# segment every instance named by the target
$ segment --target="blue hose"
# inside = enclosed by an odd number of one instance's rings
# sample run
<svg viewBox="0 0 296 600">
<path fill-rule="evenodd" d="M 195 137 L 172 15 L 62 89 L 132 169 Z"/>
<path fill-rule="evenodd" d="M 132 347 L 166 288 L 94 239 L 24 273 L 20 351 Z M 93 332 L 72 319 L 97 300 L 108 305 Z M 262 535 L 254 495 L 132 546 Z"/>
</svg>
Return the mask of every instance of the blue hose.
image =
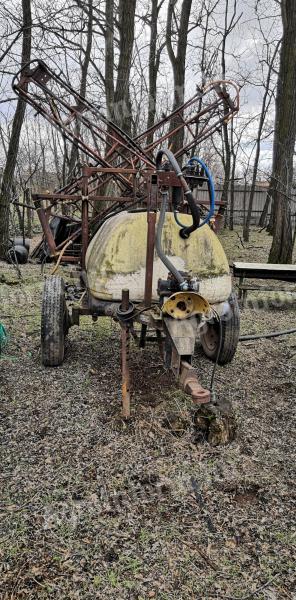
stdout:
<svg viewBox="0 0 296 600">
<path fill-rule="evenodd" d="M 215 191 L 213 179 L 210 171 L 205 163 L 198 157 L 194 156 L 187 162 L 186 166 L 191 166 L 197 162 L 203 169 L 208 179 L 209 192 L 210 198 L 210 208 L 208 213 L 205 219 L 201 223 L 200 221 L 199 227 L 200 227 L 208 223 L 214 214 L 215 210 Z M 177 223 L 180 227 L 185 227 L 178 219 L 176 211 L 175 211 L 174 215 Z"/>
</svg>

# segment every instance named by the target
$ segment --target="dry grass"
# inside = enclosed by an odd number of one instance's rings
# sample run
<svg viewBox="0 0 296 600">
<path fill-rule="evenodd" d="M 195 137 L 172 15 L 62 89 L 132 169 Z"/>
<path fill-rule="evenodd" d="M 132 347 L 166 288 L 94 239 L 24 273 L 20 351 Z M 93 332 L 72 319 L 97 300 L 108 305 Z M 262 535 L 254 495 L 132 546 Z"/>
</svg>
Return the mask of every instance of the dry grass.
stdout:
<svg viewBox="0 0 296 600">
<path fill-rule="evenodd" d="M 221 397 L 231 398 L 238 424 L 237 440 L 228 447 L 213 448 L 195 439 L 188 400 L 164 371 L 156 348 L 133 354 L 133 418 L 127 426 L 119 419 L 120 383 L 118 330 L 112 322 L 104 319 L 93 325 L 89 319 L 84 319 L 81 328 L 72 328 L 69 338 L 69 347 L 64 365 L 56 369 L 46 369 L 40 365 L 39 335 L 40 267 L 33 265 L 22 267 L 23 283 L 16 285 L 1 284 L 3 320 L 9 332 L 10 341 L 0 361 L 1 425 L 2 431 L 0 585 L 0 599 L 107 599 L 209 600 L 229 598 L 265 600 L 295 599 L 295 494 L 294 473 L 296 336 L 241 344 L 233 362 L 217 371 L 217 391 Z M 289 300 L 277 309 L 269 307 L 263 294 L 265 308 L 246 308 L 242 313 L 242 333 L 295 326 L 295 305 Z M 265 261 L 270 238 L 254 231 L 249 245 L 243 249 L 237 233 L 222 232 L 222 240 L 230 259 Z M 211 365 L 197 348 L 196 362 L 204 385 L 210 380 Z M 11 283 L 15 277 L 13 270 L 2 263 L 0 275 Z"/>
</svg>

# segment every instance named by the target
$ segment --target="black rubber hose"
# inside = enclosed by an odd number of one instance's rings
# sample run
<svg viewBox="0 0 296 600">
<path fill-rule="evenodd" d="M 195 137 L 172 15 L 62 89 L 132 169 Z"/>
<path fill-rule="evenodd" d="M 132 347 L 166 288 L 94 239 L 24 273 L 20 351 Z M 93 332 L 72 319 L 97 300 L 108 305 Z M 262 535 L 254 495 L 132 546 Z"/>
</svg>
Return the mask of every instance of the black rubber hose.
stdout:
<svg viewBox="0 0 296 600">
<path fill-rule="evenodd" d="M 219 315 L 217 313 L 217 317 L 219 324 L 219 344 L 217 353 L 215 361 L 212 372 L 210 386 L 211 402 L 215 404 L 216 398 L 216 392 L 214 386 L 215 377 L 216 371 L 218 365 L 221 352 L 222 348 L 223 336 L 222 325 L 222 321 Z"/>
<path fill-rule="evenodd" d="M 180 180 L 182 186 L 189 206 L 193 221 L 192 225 L 187 227 L 183 227 L 180 231 L 180 235 L 183 239 L 187 239 L 192 232 L 196 230 L 199 226 L 200 222 L 200 210 L 198 206 L 195 202 L 193 195 L 184 177 L 180 167 L 173 153 L 169 149 L 163 148 L 158 151 L 156 158 L 156 169 L 160 170 L 161 166 L 161 162 L 164 154 L 166 156 L 174 170 L 177 176 Z"/>
<path fill-rule="evenodd" d="M 157 226 L 156 236 L 155 241 L 155 246 L 157 253 L 159 257 L 163 263 L 178 282 L 181 288 L 184 287 L 185 281 L 183 277 L 166 255 L 163 251 L 161 242 L 162 236 L 162 232 L 164 224 L 167 205 L 167 193 L 164 192 L 161 206 L 159 220 Z"/>
<path fill-rule="evenodd" d="M 161 148 L 157 153 L 156 160 L 156 168 L 157 170 L 161 170 L 161 163 L 163 156 L 164 155 L 165 155 L 171 164 L 171 165 L 175 171 L 178 177 L 183 175 L 180 167 L 174 155 L 169 149 L 165 148 Z"/>
<path fill-rule="evenodd" d="M 260 339 L 264 339 L 269 338 L 278 337 L 282 335 L 286 335 L 296 333 L 296 328 L 293 328 L 293 329 L 277 331 L 264 334 L 254 334 L 240 336 L 239 341 L 255 340 Z"/>
<path fill-rule="evenodd" d="M 193 221 L 192 225 L 190 226 L 181 228 L 179 233 L 182 238 L 185 239 L 189 238 L 190 234 L 194 231 L 198 229 L 200 222 L 200 212 L 199 208 L 196 204 L 193 196 L 191 191 L 190 190 L 187 192 L 185 192 L 186 198 L 188 202 Z"/>
</svg>

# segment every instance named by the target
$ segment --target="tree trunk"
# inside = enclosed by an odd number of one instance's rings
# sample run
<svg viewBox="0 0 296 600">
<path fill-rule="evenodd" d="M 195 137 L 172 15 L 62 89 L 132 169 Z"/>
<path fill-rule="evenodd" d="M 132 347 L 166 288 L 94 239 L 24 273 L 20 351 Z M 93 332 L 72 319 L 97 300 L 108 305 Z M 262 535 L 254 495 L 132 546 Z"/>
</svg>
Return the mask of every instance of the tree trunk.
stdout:
<svg viewBox="0 0 296 600">
<path fill-rule="evenodd" d="M 86 95 L 86 90 L 88 70 L 90 62 L 92 45 L 93 27 L 93 4 L 92 0 L 88 0 L 88 16 L 87 33 L 87 37 L 86 46 L 84 52 L 84 57 L 81 66 L 81 75 L 80 88 L 79 93 L 84 99 Z M 79 155 L 78 147 L 75 141 L 72 145 L 71 150 L 69 166 L 69 176 L 71 177 L 78 161 Z M 75 130 L 75 134 L 80 137 L 81 125 L 79 120 L 77 120 Z"/>
<path fill-rule="evenodd" d="M 233 158 L 231 173 L 230 196 L 230 202 L 229 223 L 229 228 L 232 232 L 234 228 L 234 217 L 235 197 L 235 189 L 234 185 L 235 179 L 236 159 L 235 155 Z"/>
<path fill-rule="evenodd" d="M 11 135 L 8 147 L 6 161 L 3 173 L 0 196 L 0 258 L 5 258 L 9 242 L 9 208 L 11 199 L 14 175 L 17 162 L 17 158 L 21 131 L 25 113 L 25 103 L 19 98 L 17 102 L 16 110 L 14 116 Z M 30 0 L 22 0 L 23 26 L 23 37 L 21 63 L 22 67 L 30 61 L 31 49 L 31 29 L 32 25 Z"/>
<path fill-rule="evenodd" d="M 273 234 L 275 219 L 275 210 L 273 198 L 271 195 L 271 183 L 270 185 L 268 194 L 271 202 L 271 207 L 269 219 L 266 229 L 266 230 L 270 235 L 274 235 Z"/>
<path fill-rule="evenodd" d="M 218 211 L 218 214 L 227 214 L 228 197 L 231 171 L 231 150 L 228 131 L 228 125 L 225 120 L 222 125 L 222 140 L 224 147 L 224 179 L 221 197 L 221 201 L 225 203 L 225 205 L 221 204 Z M 225 0 L 224 19 L 224 29 L 222 38 L 221 55 L 221 76 L 223 80 L 226 79 L 226 51 L 227 39 L 229 35 L 235 27 L 239 19 L 236 20 L 237 1 L 234 0 L 232 9 L 233 11 L 229 20 L 229 0 Z M 226 104 L 224 107 L 224 114 L 228 115 L 228 108 Z M 226 226 L 226 219 L 225 224 Z"/>
<path fill-rule="evenodd" d="M 223 121 L 222 128 L 222 139 L 224 147 L 224 176 L 223 187 L 221 197 L 221 202 L 225 202 L 225 205 L 221 204 L 218 210 L 218 214 L 223 214 L 227 211 L 228 203 L 228 197 L 229 187 L 231 168 L 231 151 L 228 132 L 228 126 L 227 122 Z M 225 27 L 222 41 L 221 58 L 222 75 L 222 79 L 225 79 L 226 73 L 226 45 L 228 33 L 228 0 L 227 0 L 225 10 Z M 227 106 L 224 106 L 224 113 L 227 114 Z M 226 219 L 225 222 L 226 225 Z"/>
<path fill-rule="evenodd" d="M 218 210 L 218 213 L 223 215 L 227 211 L 228 203 L 228 198 L 230 178 L 231 168 L 231 151 L 228 132 L 228 124 L 224 121 L 222 125 L 222 132 L 224 148 L 224 176 L 223 187 L 221 195 L 221 202 L 225 203 L 225 205 L 221 204 Z"/>
<path fill-rule="evenodd" d="M 230 141 L 231 163 L 230 199 L 229 223 L 229 228 L 232 232 L 234 228 L 234 215 L 235 197 L 234 182 L 235 178 L 236 162 L 236 157 L 234 143 L 234 125 L 232 120 L 231 122 Z"/>
<path fill-rule="evenodd" d="M 134 40 L 135 16 L 136 0 L 120 0 L 119 5 L 119 32 L 120 36 L 119 57 L 116 86 L 114 97 L 114 119 L 117 125 L 123 129 L 129 135 L 131 135 L 131 115 L 132 117 L 130 94 L 129 86 L 131 65 Z"/>
<path fill-rule="evenodd" d="M 292 259 L 292 236 L 290 198 L 291 194 L 293 174 L 293 158 L 296 135 L 296 46 L 295 42 L 296 20 L 296 9 L 295 0 L 282 0 L 281 4 L 283 27 L 283 33 L 277 90 L 275 128 L 273 148 L 273 160 L 272 175 L 270 185 L 270 194 L 272 198 L 274 211 L 273 220 L 273 241 L 269 256 L 269 263 L 290 263 Z"/>
<path fill-rule="evenodd" d="M 243 227 L 245 227 L 246 219 L 246 206 L 247 188 L 247 175 L 245 175 L 244 179 L 244 183 L 243 200 Z"/>
<path fill-rule="evenodd" d="M 163 46 L 157 50 L 158 22 L 158 18 L 160 7 L 158 4 L 158 0 L 152 0 L 150 27 L 150 37 L 149 60 L 149 89 L 148 108 L 147 129 L 153 127 L 155 119 L 156 109 L 157 83 L 157 77 L 159 69 L 161 53 Z M 147 135 L 147 146 L 153 143 L 153 131 Z"/>
<path fill-rule="evenodd" d="M 178 0 L 169 0 L 167 16 L 166 38 L 166 42 L 169 58 L 173 69 L 174 87 L 174 94 L 173 111 L 184 103 L 184 95 L 185 73 L 187 44 L 189 20 L 191 11 L 192 0 L 183 0 L 181 9 L 180 22 L 178 30 L 177 50 L 175 55 L 173 48 L 172 41 L 172 21 L 174 17 L 174 10 Z M 184 139 L 184 129 L 182 128 L 173 136 L 171 150 L 174 152 L 182 148 Z M 182 110 L 180 115 L 171 120 L 170 127 L 171 132 L 181 123 L 183 113 Z"/>
<path fill-rule="evenodd" d="M 108 117 L 110 120 L 114 120 L 114 47 L 114 0 L 106 0 L 106 10 L 105 17 L 106 21 L 105 38 L 105 88 L 107 111 Z"/>
<path fill-rule="evenodd" d="M 259 227 L 265 227 L 269 207 L 270 203 L 270 198 L 269 191 L 266 196 L 266 198 L 262 212 L 260 216 L 259 223 Z"/>
<path fill-rule="evenodd" d="M 25 233 L 28 238 L 32 238 L 32 230 L 33 206 L 31 209 L 30 206 L 32 206 L 31 194 L 31 190 L 27 187 L 24 191 L 24 195 L 25 203 L 27 204 L 26 209 L 27 220 L 27 224 Z"/>
<path fill-rule="evenodd" d="M 243 232 L 243 238 L 247 243 L 249 240 L 249 233 L 252 214 L 256 183 L 261 149 L 261 138 L 267 112 L 269 108 L 271 99 L 270 94 L 270 90 L 271 76 L 273 71 L 275 58 L 276 58 L 280 42 L 278 42 L 274 51 L 268 70 L 265 86 L 265 91 L 263 97 L 261 111 L 258 128 L 256 142 L 256 148 L 251 187 L 249 201 L 248 211 L 246 221 Z"/>
</svg>

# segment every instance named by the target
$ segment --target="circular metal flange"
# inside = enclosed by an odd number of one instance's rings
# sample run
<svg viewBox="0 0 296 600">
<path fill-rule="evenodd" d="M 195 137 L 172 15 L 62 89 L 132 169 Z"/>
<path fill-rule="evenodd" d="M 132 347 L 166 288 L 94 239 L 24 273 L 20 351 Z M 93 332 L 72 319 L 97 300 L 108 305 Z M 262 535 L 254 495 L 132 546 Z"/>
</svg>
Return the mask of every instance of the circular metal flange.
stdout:
<svg viewBox="0 0 296 600">
<path fill-rule="evenodd" d="M 162 312 L 176 319 L 186 319 L 198 314 L 202 314 L 208 317 L 211 315 L 211 308 L 207 300 L 204 299 L 201 295 L 194 292 L 175 292 L 163 305 Z"/>
</svg>

